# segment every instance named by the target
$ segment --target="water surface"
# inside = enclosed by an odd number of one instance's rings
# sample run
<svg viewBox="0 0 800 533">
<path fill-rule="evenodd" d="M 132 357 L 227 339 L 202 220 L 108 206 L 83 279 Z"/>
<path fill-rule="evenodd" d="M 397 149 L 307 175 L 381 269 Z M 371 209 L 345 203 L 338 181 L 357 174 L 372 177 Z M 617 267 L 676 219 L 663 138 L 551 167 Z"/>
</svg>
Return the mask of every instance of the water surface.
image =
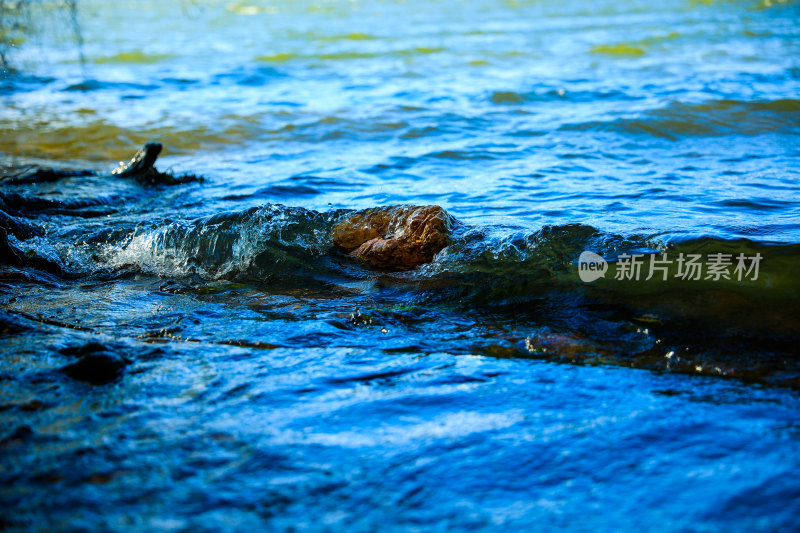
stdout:
<svg viewBox="0 0 800 533">
<path fill-rule="evenodd" d="M 797 2 L 496 1 L 117 2 L 82 0 L 77 15 L 83 46 L 77 47 L 66 11 L 48 4 L 33 7 L 35 32 L 8 54 L 16 69 L 0 78 L 0 164 L 89 169 L 97 174 L 30 184 L 3 172 L 0 210 L 42 231 L 9 236 L 30 263 L 0 266 L 0 478 L 1 526 L 30 530 L 452 530 L 773 531 L 798 529 L 800 435 L 798 431 L 800 203 L 800 7 Z M 434 203 L 459 220 L 452 243 L 428 265 L 402 273 L 375 272 L 333 249 L 330 228 L 352 211 L 381 205 Z M 687 279 L 616 280 L 621 256 L 635 254 L 762 256 L 758 279 Z M 202 175 L 204 181 L 154 188 L 109 173 L 148 139 L 165 144 L 159 169 Z M 96 354 L 130 360 L 119 378 L 97 386 L 71 378 L 63 367 Z M 608 275 L 592 284 L 579 280 L 578 257 L 588 249 L 611 261 Z"/>
</svg>

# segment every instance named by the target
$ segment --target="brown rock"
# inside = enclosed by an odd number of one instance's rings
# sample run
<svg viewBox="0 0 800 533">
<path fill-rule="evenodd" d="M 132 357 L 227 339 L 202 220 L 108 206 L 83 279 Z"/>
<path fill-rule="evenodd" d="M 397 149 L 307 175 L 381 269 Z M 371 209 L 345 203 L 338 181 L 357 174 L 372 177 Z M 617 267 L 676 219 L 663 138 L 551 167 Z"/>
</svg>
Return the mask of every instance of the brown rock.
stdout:
<svg viewBox="0 0 800 533">
<path fill-rule="evenodd" d="M 443 208 L 434 205 L 420 206 L 399 205 L 394 206 L 368 209 L 352 215 L 335 226 L 332 235 L 335 245 L 349 254 L 378 268 L 393 270 L 408 270 L 432 261 L 434 255 L 449 244 L 449 233 L 454 222 L 452 218 Z"/>
</svg>

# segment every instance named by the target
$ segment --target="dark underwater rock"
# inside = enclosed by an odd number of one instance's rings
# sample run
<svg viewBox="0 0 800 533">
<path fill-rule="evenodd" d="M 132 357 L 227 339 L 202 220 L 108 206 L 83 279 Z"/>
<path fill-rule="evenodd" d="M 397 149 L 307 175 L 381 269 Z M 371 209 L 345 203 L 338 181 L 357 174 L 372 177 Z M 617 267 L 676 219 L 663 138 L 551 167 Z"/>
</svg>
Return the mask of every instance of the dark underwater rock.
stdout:
<svg viewBox="0 0 800 533">
<path fill-rule="evenodd" d="M 0 225 L 0 264 L 3 264 L 16 267 L 31 267 L 53 274 L 62 275 L 63 271 L 60 265 L 55 262 L 35 254 L 26 253 L 10 241 L 6 229 Z"/>
<path fill-rule="evenodd" d="M 93 341 L 85 344 L 70 346 L 60 349 L 59 352 L 64 355 L 75 356 L 80 356 L 92 353 L 101 352 L 106 352 L 111 350 L 111 347 L 102 343 Z"/>
<path fill-rule="evenodd" d="M 76 380 L 87 382 L 96 385 L 106 384 L 118 378 L 123 374 L 125 367 L 132 362 L 127 358 L 107 351 L 99 351 L 101 352 L 89 353 L 76 362 L 65 366 L 61 369 L 66 375 Z"/>
<path fill-rule="evenodd" d="M 43 234 L 42 230 L 37 227 L 1 210 L 0 211 L 0 229 L 2 229 L 8 233 L 13 235 L 18 239 L 22 240 L 37 236 L 42 236 Z M 2 203 L 2 199 L 0 199 L 0 206 L 6 207 Z"/>
<path fill-rule="evenodd" d="M 27 324 L 15 316 L 4 311 L 0 311 L 0 336 L 17 334 L 32 330 L 29 324 Z"/>
<path fill-rule="evenodd" d="M 87 170 L 68 170 L 43 167 L 33 164 L 24 165 L 6 164 L 0 167 L 0 183 L 9 184 L 25 184 L 54 182 L 63 179 L 75 177 L 83 177 L 96 175 L 95 171 Z"/>
<path fill-rule="evenodd" d="M 77 216 L 88 218 L 113 214 L 117 210 L 112 208 L 86 209 L 107 205 L 110 201 L 105 198 L 82 198 L 59 200 L 23 195 L 16 193 L 0 192 L 0 208 L 16 216 L 29 216 L 39 214 L 61 214 Z"/>
<path fill-rule="evenodd" d="M 12 266 L 24 266 L 24 252 L 10 242 L 8 234 L 4 227 L 0 226 L 0 263 Z"/>
<path fill-rule="evenodd" d="M 7 436 L 0 438 L 0 448 L 4 448 L 10 446 L 22 443 L 34 435 L 33 429 L 27 423 L 19 426 Z"/>
</svg>

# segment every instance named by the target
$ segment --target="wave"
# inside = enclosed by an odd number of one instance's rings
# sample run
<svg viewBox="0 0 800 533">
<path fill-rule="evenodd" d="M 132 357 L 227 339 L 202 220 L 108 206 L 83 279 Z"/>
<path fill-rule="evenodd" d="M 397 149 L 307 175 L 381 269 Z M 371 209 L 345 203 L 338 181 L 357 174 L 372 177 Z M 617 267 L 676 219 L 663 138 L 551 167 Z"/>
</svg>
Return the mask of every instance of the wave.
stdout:
<svg viewBox="0 0 800 533">
<path fill-rule="evenodd" d="M 134 270 L 169 278 L 177 278 L 194 275 L 210 279 L 229 278 L 233 279 L 266 280 L 282 275 L 303 277 L 304 273 L 313 272 L 323 256 L 331 250 L 330 232 L 333 224 L 342 215 L 338 212 L 320 213 L 301 208 L 276 205 L 268 205 L 239 212 L 218 214 L 193 221 L 182 221 L 170 223 L 162 227 L 139 227 L 115 243 L 102 236 L 98 239 L 101 248 L 93 252 L 92 257 L 101 261 L 105 267 L 117 270 Z"/>
<path fill-rule="evenodd" d="M 616 235 L 585 224 L 546 226 L 532 232 L 497 226 L 477 227 L 454 221 L 450 243 L 429 263 L 410 271 L 394 272 L 372 269 L 335 249 L 331 236 L 336 223 L 359 212 L 349 210 L 317 211 L 279 205 L 264 206 L 195 219 L 101 230 L 78 243 L 62 234 L 61 243 L 53 233 L 8 242 L 23 249 L 21 266 L 66 278 L 107 280 L 141 274 L 169 280 L 161 290 L 199 294 L 213 293 L 216 286 L 243 283 L 275 293 L 302 293 L 325 300 L 341 298 L 343 306 L 374 305 L 376 315 L 391 320 L 396 309 L 433 309 L 435 313 L 455 310 L 483 321 L 520 324 L 524 334 L 512 327 L 504 341 L 465 337 L 465 353 L 477 352 L 496 357 L 532 357 L 590 364 L 610 364 L 759 379 L 770 372 L 791 385 L 797 364 L 791 355 L 800 339 L 800 290 L 795 268 L 800 260 L 800 244 L 784 244 L 705 237 L 685 239 L 667 235 Z M 15 268 L 5 279 L 36 279 Z M 720 262 L 728 262 L 723 274 L 718 274 Z M 42 277 L 43 283 L 57 283 L 56 278 Z M 360 317 L 357 307 L 351 321 Z M 744 268 L 738 271 L 740 255 Z"/>
<path fill-rule="evenodd" d="M 391 48 L 374 51 L 364 51 L 360 48 L 356 50 L 324 51 L 296 53 L 292 52 L 284 52 L 267 55 L 261 55 L 254 58 L 255 61 L 277 64 L 281 64 L 293 61 L 317 61 L 332 62 L 354 60 L 396 58 L 411 58 L 445 52 L 447 48 L 439 47 L 416 46 L 408 48 Z M 368 36 L 362 40 L 370 40 Z"/>
<path fill-rule="evenodd" d="M 622 118 L 611 121 L 596 121 L 564 125 L 559 129 L 567 131 L 598 131 L 651 136 L 675 140 L 687 137 L 709 137 L 729 135 L 757 135 L 765 133 L 797 133 L 800 128 L 800 100 L 792 99 L 784 99 L 769 101 L 742 101 L 725 99 L 699 104 L 690 104 L 674 102 L 666 107 L 645 112 L 634 118 Z"/>
<path fill-rule="evenodd" d="M 292 283 L 300 285 L 323 282 L 344 286 L 369 278 L 417 301 L 450 301 L 490 307 L 518 306 L 544 299 L 599 299 L 639 308 L 667 307 L 666 314 L 677 317 L 701 315 L 700 302 L 714 308 L 716 316 L 765 305 L 796 306 L 800 299 L 800 285 L 794 272 L 800 257 L 800 244 L 776 244 L 745 239 L 728 240 L 712 237 L 684 239 L 667 235 L 616 235 L 582 224 L 547 226 L 532 232 L 455 224 L 450 244 L 437 254 L 433 261 L 407 273 L 373 270 L 336 250 L 330 237 L 335 224 L 355 211 L 339 210 L 324 212 L 272 204 L 237 212 L 223 213 L 195 220 L 137 227 L 132 231 L 103 232 L 79 244 L 84 253 L 75 253 L 75 245 L 64 245 L 64 258 L 72 270 L 136 271 L 166 278 L 196 276 L 211 280 L 227 279 L 260 283 Z M 604 267 L 603 275 L 586 281 L 584 254 L 590 251 Z"/>
<path fill-rule="evenodd" d="M 619 90 L 579 90 L 559 88 L 543 88 L 538 90 L 526 91 L 493 91 L 488 94 L 488 100 L 494 105 L 512 105 L 558 101 L 589 103 L 593 103 L 599 100 L 638 100 L 642 98 Z"/>
</svg>

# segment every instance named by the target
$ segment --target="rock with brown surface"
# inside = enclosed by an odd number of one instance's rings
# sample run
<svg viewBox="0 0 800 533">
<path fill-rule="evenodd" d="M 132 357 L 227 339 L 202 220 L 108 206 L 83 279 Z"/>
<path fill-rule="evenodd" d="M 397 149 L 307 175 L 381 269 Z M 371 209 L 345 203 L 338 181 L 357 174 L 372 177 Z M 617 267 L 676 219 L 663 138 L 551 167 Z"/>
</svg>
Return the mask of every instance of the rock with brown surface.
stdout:
<svg viewBox="0 0 800 533">
<path fill-rule="evenodd" d="M 335 226 L 332 235 L 335 245 L 351 255 L 377 268 L 392 270 L 408 270 L 432 261 L 434 256 L 450 242 L 449 235 L 455 220 L 442 208 L 434 205 L 426 206 L 398 205 L 394 206 L 368 209 L 352 215 Z"/>
</svg>

